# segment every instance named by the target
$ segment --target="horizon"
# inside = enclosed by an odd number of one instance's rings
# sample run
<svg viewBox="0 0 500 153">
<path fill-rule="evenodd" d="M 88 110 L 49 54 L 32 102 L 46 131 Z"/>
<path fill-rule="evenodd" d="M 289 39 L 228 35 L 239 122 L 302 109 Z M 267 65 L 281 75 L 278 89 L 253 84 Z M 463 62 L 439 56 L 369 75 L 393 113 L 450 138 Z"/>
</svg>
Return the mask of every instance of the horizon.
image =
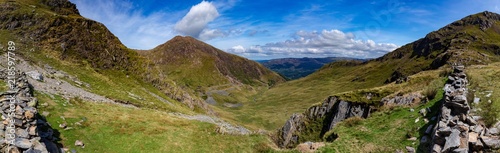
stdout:
<svg viewBox="0 0 500 153">
<path fill-rule="evenodd" d="M 265 60 L 283 58 L 318 58 L 331 57 L 376 58 L 423 37 L 428 33 L 469 15 L 487 11 L 498 13 L 500 2 L 492 0 L 482 1 L 422 1 L 410 2 L 397 0 L 352 2 L 340 0 L 332 2 L 309 1 L 305 2 L 290 2 L 280 1 L 269 2 L 234 0 L 194 1 L 152 1 L 144 2 L 124 0 L 99 1 L 95 0 L 69 0 L 75 3 L 82 16 L 102 23 L 129 48 L 141 50 L 151 49 L 169 40 L 178 35 L 185 36 L 191 36 L 224 51 L 253 60 Z"/>
</svg>

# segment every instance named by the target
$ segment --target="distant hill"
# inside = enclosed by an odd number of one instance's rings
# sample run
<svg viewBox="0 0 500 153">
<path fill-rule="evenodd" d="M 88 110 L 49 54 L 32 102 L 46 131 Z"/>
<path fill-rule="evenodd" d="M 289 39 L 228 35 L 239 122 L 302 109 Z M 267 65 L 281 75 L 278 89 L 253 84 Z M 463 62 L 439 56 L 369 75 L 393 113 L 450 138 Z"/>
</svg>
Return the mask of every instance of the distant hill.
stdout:
<svg viewBox="0 0 500 153">
<path fill-rule="evenodd" d="M 140 51 L 138 52 L 159 67 L 162 72 L 168 77 L 181 84 L 194 89 L 201 87 L 207 87 L 232 83 L 233 84 L 262 85 L 272 85 L 286 81 L 282 77 L 256 62 L 231 54 L 222 51 L 216 48 L 194 38 L 187 36 L 185 37 L 177 36 L 161 45 L 149 51 Z"/>
<path fill-rule="evenodd" d="M 363 61 L 363 59 L 359 59 L 344 57 L 337 57 L 315 58 L 309 58 L 305 57 L 303 58 L 285 58 L 268 60 L 264 60 L 256 61 L 262 64 L 266 67 L 286 77 L 286 78 L 294 80 L 295 79 L 301 78 L 313 73 L 319 69 L 326 64 L 337 61 L 344 60 L 356 60 Z"/>
</svg>

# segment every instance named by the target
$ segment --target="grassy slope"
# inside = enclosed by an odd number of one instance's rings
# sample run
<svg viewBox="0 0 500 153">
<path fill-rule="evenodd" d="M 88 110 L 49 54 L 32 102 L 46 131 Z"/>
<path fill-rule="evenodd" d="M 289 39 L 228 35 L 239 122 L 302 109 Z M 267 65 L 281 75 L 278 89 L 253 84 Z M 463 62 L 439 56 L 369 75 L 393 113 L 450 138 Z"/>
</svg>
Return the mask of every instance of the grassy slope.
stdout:
<svg viewBox="0 0 500 153">
<path fill-rule="evenodd" d="M 480 111 L 476 112 L 485 118 L 484 122 L 488 125 L 492 125 L 496 123 L 500 118 L 500 76 L 500 63 L 494 63 L 487 65 L 482 65 L 467 67 L 466 72 L 468 75 L 470 87 L 469 91 L 471 95 L 480 98 L 480 103 L 478 104 L 472 103 L 472 107 L 477 107 Z M 489 100 L 492 103 L 488 103 Z"/>
<path fill-rule="evenodd" d="M 500 22 L 495 22 L 490 28 L 485 31 L 480 30 L 479 25 L 475 25 L 470 23 L 476 23 L 477 18 L 484 19 L 483 13 L 472 15 L 429 34 L 424 38 L 402 47 L 377 59 L 368 62 L 364 64 L 354 66 L 342 62 L 338 62 L 327 65 L 318 71 L 306 77 L 279 85 L 271 89 L 252 96 L 248 98 L 243 108 L 233 109 L 225 109 L 231 113 L 225 114 L 236 120 L 254 126 L 261 126 L 270 130 L 282 125 L 287 118 L 292 114 L 302 112 L 310 106 L 315 103 L 321 102 L 326 97 L 337 94 L 354 90 L 367 89 L 382 86 L 387 79 L 396 71 L 408 76 L 426 70 L 435 69 L 448 63 L 459 62 L 470 65 L 481 63 L 489 63 L 499 61 L 499 54 L 498 49 L 500 37 Z"/>
<path fill-rule="evenodd" d="M 405 146 L 411 146 L 420 150 L 425 149 L 423 144 L 421 149 L 420 147 L 420 140 L 428 126 L 435 123 L 437 121 L 431 121 L 431 117 L 436 115 L 439 109 L 443 95 L 443 91 L 441 90 L 437 93 L 436 98 L 422 105 L 407 107 L 399 107 L 374 113 L 370 118 L 356 121 L 350 120 L 349 119 L 341 123 L 332 130 L 340 137 L 330 144 L 323 148 L 321 148 L 321 151 L 328 152 L 393 152 L 397 149 L 404 150 Z M 423 121 L 424 117 L 417 112 L 421 109 L 429 108 L 433 111 L 425 116 L 430 122 L 426 123 Z M 417 137 L 417 141 L 408 140 L 408 136 Z M 416 118 L 419 118 L 419 122 L 414 123 Z M 411 107 L 414 109 L 414 112 L 409 111 Z"/>
<path fill-rule="evenodd" d="M 259 64 L 248 59 L 224 52 L 192 37 L 187 37 L 177 36 L 167 42 L 149 51 L 138 51 L 150 60 L 168 77 L 175 81 L 182 86 L 186 86 L 194 90 L 199 89 L 205 89 L 214 86 L 225 85 L 231 83 L 230 78 L 247 85 L 258 86 L 266 86 L 286 81 L 281 76 Z"/>
<path fill-rule="evenodd" d="M 313 104 L 321 102 L 328 96 L 337 95 L 351 91 L 365 89 L 370 89 L 375 87 L 382 86 L 384 81 L 389 77 L 392 72 L 391 65 L 381 64 L 378 62 L 373 62 L 364 65 L 350 66 L 330 65 L 331 68 L 324 68 L 313 74 L 305 78 L 288 82 L 275 87 L 250 97 L 243 108 L 235 109 L 226 109 L 233 114 L 229 114 L 226 116 L 232 116 L 234 119 L 250 125 L 261 126 L 269 130 L 273 130 L 282 125 L 285 120 L 292 114 L 302 112 Z M 354 81 L 359 75 L 363 77 L 364 81 Z M 422 79 L 420 84 L 427 84 L 430 80 Z M 400 87 L 394 86 L 394 91 L 398 91 Z M 428 77 L 435 78 L 438 74 Z M 415 79 L 416 84 L 420 83 Z"/>
<path fill-rule="evenodd" d="M 72 99 L 68 101 L 56 95 L 53 99 L 48 94 L 36 93 L 36 97 L 39 98 L 40 103 L 47 103 L 48 107 L 39 108 L 39 112 L 46 111 L 50 112 L 47 118 L 48 120 L 60 134 L 61 141 L 59 142 L 71 149 L 75 149 L 79 152 L 114 152 L 118 153 L 125 152 L 251 152 L 263 144 L 270 143 L 266 137 L 257 135 L 245 136 L 220 135 L 215 133 L 215 125 L 196 121 L 192 121 L 181 119 L 157 110 L 127 108 L 111 104 L 105 104 L 81 101 L 77 99 Z M 73 146 L 74 140 L 82 140 L 86 146 L 84 149 Z M 75 129 L 65 130 L 58 127 L 59 123 L 67 122 L 69 126 Z M 86 120 L 80 125 L 73 124 L 83 119 Z M 59 116 L 64 116 L 64 120 Z"/>
</svg>

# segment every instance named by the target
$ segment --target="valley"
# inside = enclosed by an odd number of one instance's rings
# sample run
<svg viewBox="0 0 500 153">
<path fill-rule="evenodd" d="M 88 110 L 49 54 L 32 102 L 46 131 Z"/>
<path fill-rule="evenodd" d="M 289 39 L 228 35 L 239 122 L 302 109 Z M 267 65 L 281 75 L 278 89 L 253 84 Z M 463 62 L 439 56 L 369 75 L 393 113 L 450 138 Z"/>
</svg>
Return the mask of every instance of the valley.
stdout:
<svg viewBox="0 0 500 153">
<path fill-rule="evenodd" d="M 216 48 L 195 37 L 187 36 L 177 36 L 150 50 L 129 49 L 103 24 L 81 16 L 75 4 L 67 0 L 22 0 L 16 1 L 0 0 L 0 23 L 1 77 L 11 73 L 7 57 L 7 42 L 12 41 L 16 43 L 16 73 L 21 79 L 17 80 L 15 89 L 7 89 L 7 81 L 0 83 L 2 102 L 6 102 L 7 95 L 14 95 L 19 100 L 29 102 L 29 107 L 22 103 L 16 108 L 14 119 L 2 114 L 2 137 L 9 131 L 4 125 L 12 120 L 18 122 L 15 128 L 17 136 L 16 143 L 10 145 L 3 141 L 0 146 L 1 151 L 14 148 L 19 152 L 171 152 L 426 152 L 478 151 L 491 152 L 500 150 L 500 118 L 499 83 L 498 79 L 500 67 L 500 14 L 486 11 L 467 16 L 432 32 L 420 39 L 402 46 L 377 58 L 363 60 L 356 58 L 289 58 L 257 62 Z M 23 137 L 23 131 L 30 130 L 31 134 Z M 38 128 L 34 134 L 30 127 Z M 456 139 L 451 137 L 460 134 Z"/>
</svg>

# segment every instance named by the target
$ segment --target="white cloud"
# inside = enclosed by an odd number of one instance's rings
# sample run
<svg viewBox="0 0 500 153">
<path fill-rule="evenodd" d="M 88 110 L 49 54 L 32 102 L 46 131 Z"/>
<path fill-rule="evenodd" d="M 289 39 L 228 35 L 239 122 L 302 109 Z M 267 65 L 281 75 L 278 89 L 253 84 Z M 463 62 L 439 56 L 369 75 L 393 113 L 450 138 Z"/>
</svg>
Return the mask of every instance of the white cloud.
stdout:
<svg viewBox="0 0 500 153">
<path fill-rule="evenodd" d="M 292 39 L 280 42 L 270 43 L 263 45 L 257 45 L 246 48 L 240 45 L 238 46 L 234 46 L 226 51 L 241 55 L 256 54 L 276 55 L 295 56 L 297 57 L 306 56 L 312 57 L 317 56 L 328 56 L 347 57 L 368 58 L 372 58 L 380 56 L 397 48 L 397 45 L 389 43 L 377 43 L 372 40 L 368 40 L 364 41 L 355 39 L 355 35 L 351 33 L 347 33 L 337 30 L 324 30 L 320 32 L 314 31 L 310 32 L 304 31 L 299 31 L 295 33 Z"/>
<path fill-rule="evenodd" d="M 171 19 L 177 19 L 183 16 L 177 12 L 164 13 L 159 11 L 150 13 L 148 15 L 144 15 L 142 11 L 135 7 L 133 3 L 127 1 L 105 0 L 71 0 L 71 2 L 75 3 L 82 16 L 101 22 L 107 26 L 111 32 L 117 36 L 127 47 L 137 49 L 150 49 L 171 39 L 174 35 L 173 28 L 175 21 Z"/>
<path fill-rule="evenodd" d="M 202 2 L 198 4 L 193 6 L 187 14 L 178 22 L 176 24 L 174 28 L 176 31 L 186 35 L 189 35 L 195 37 L 200 37 L 202 33 L 204 37 L 209 38 L 214 37 L 212 36 L 217 35 L 215 30 L 206 30 L 207 24 L 219 17 L 219 14 L 216 7 L 210 2 L 202 1 Z"/>
<path fill-rule="evenodd" d="M 213 39 L 219 37 L 224 37 L 228 35 L 226 32 L 216 29 L 205 29 L 199 34 L 199 38 L 202 40 L 208 40 Z"/>
</svg>

